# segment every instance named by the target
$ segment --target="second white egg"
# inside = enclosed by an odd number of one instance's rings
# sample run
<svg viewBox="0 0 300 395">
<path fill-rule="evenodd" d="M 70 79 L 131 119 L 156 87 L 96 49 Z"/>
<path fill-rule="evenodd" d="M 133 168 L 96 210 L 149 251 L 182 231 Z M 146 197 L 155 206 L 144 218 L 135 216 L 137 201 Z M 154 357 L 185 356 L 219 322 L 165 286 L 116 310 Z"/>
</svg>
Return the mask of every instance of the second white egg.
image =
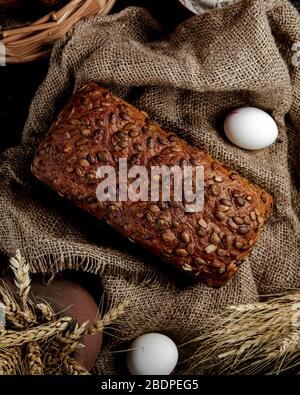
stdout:
<svg viewBox="0 0 300 395">
<path fill-rule="evenodd" d="M 127 366 L 131 374 L 136 375 L 169 375 L 174 369 L 178 360 L 178 351 L 174 342 L 168 337 L 159 333 L 148 333 L 137 338 L 131 345 L 131 349 L 127 355 Z"/>
<path fill-rule="evenodd" d="M 255 150 L 265 148 L 274 143 L 278 136 L 278 129 L 276 124 L 272 117 L 267 113 L 255 107 L 243 107 L 235 110 L 228 114 L 224 123 L 224 130 L 227 137 L 232 143 L 241 148 L 249 150 Z"/>
</svg>

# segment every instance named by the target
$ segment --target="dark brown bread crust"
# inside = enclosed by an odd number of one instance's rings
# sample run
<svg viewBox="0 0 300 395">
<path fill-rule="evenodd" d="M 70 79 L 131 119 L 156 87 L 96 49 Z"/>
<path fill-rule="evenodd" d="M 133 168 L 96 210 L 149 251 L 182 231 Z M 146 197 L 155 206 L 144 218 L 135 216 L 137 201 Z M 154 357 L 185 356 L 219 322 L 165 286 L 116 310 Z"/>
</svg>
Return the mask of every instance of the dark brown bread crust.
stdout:
<svg viewBox="0 0 300 395">
<path fill-rule="evenodd" d="M 99 219 L 104 220 L 124 235 L 186 273 L 195 277 L 209 286 L 220 287 L 226 283 L 249 254 L 258 238 L 272 209 L 272 199 L 270 195 L 235 172 L 228 169 L 197 148 L 189 145 L 173 133 L 166 132 L 156 123 L 150 120 L 146 113 L 132 106 L 94 83 L 89 83 L 79 90 L 65 107 L 39 147 L 32 166 L 32 173 L 50 187 Z M 100 165 L 111 165 L 117 167 L 119 158 L 127 158 L 129 165 L 145 165 L 150 172 L 150 166 L 157 165 L 204 165 L 205 187 L 205 198 L 203 211 L 194 213 L 185 213 L 184 203 L 172 202 L 98 202 L 95 192 L 97 185 L 96 171 Z"/>
</svg>

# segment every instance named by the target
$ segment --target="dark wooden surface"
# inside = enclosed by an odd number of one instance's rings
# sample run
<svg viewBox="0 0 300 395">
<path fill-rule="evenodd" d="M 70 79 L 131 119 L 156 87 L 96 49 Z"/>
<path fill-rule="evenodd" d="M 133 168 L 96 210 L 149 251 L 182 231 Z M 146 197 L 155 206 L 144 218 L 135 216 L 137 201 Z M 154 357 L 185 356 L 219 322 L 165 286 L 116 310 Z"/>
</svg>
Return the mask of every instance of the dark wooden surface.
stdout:
<svg viewBox="0 0 300 395">
<path fill-rule="evenodd" d="M 27 117 L 30 103 L 35 91 L 46 75 L 48 67 L 48 59 L 33 63 L 20 65 L 8 65 L 5 67 L 0 67 L 0 100 L 1 104 L 0 109 L 0 151 L 15 145 L 19 142 L 24 123 Z M 180 22 L 192 15 L 189 11 L 188 11 L 176 0 L 119 0 L 111 12 L 117 12 L 130 5 L 146 7 L 155 17 L 163 23 L 167 30 L 171 30 Z M 300 0 L 295 0 L 294 3 L 300 8 Z"/>
</svg>

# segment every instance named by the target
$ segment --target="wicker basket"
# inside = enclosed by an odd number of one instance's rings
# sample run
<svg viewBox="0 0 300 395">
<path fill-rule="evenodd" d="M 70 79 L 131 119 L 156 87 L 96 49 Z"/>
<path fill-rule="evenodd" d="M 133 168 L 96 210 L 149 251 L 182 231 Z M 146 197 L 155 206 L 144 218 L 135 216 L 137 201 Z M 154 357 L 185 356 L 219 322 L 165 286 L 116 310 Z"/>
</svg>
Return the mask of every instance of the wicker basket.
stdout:
<svg viewBox="0 0 300 395">
<path fill-rule="evenodd" d="M 71 0 L 69 3 L 56 12 L 52 12 L 29 25 L 5 30 L 1 32 L 2 38 L 1 42 L 5 45 L 6 59 L 6 63 L 22 63 L 34 61 L 43 58 L 49 54 L 55 41 L 65 34 L 79 19 L 91 15 L 107 15 L 116 1 L 117 0 Z"/>
</svg>

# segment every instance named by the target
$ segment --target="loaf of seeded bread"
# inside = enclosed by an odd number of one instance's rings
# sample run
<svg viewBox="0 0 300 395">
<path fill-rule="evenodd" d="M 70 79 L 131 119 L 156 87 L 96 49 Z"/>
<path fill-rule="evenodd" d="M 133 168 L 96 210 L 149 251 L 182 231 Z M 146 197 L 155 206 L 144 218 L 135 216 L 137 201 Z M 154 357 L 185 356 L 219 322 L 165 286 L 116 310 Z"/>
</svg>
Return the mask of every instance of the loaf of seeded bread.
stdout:
<svg viewBox="0 0 300 395">
<path fill-rule="evenodd" d="M 47 185 L 99 219 L 105 221 L 115 229 L 175 267 L 187 274 L 210 286 L 219 287 L 225 284 L 234 274 L 239 266 L 248 256 L 258 239 L 272 208 L 272 199 L 270 195 L 235 172 L 226 168 L 202 151 L 179 138 L 176 134 L 167 132 L 155 122 L 149 119 L 146 113 L 136 108 L 94 83 L 89 83 L 78 91 L 64 108 L 38 148 L 32 166 L 32 173 Z M 197 212 L 186 212 L 184 201 L 132 201 L 98 201 L 96 194 L 98 180 L 96 173 L 100 165 L 108 165 L 117 167 L 119 158 L 126 158 L 129 165 L 144 165 L 150 173 L 150 168 L 155 165 L 204 166 L 204 208 Z"/>
</svg>

